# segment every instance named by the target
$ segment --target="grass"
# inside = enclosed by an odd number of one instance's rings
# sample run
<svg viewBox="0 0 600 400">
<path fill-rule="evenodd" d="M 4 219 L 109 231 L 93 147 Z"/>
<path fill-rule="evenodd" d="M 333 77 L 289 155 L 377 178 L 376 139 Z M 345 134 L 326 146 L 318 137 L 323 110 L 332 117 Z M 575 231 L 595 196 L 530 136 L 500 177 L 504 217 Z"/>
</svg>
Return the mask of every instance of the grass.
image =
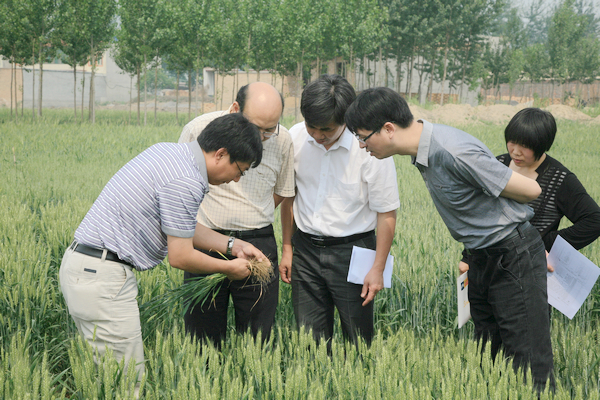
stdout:
<svg viewBox="0 0 600 400">
<path fill-rule="evenodd" d="M 192 342 L 183 332 L 181 303 L 167 314 L 142 317 L 147 364 L 144 388 L 147 399 L 214 398 L 283 399 L 306 398 L 535 398 L 531 390 L 503 363 L 491 364 L 488 353 L 481 358 L 472 339 L 472 323 L 457 331 L 455 285 L 461 248 L 451 237 L 437 214 L 418 172 L 406 157 L 396 159 L 401 203 L 392 252 L 395 257 L 393 287 L 379 293 L 375 301 L 376 336 L 370 349 L 361 344 L 358 349 L 342 340 L 340 328 L 336 326 L 331 356 L 307 334 L 297 331 L 292 313 L 290 285 L 280 284 L 280 298 L 273 335 L 265 344 L 231 330 L 220 352 L 206 344 Z M 96 125 L 72 123 L 69 110 L 44 110 L 44 119 L 32 123 L 30 118 L 11 123 L 8 110 L 0 109 L 0 314 L 0 398 L 130 398 L 133 377 L 108 355 L 95 366 L 93 350 L 79 340 L 57 284 L 60 261 L 79 223 L 110 177 L 124 164 L 154 142 L 177 140 L 183 125 L 174 123 L 174 116 L 159 114 L 161 123 L 144 127 L 127 125 L 127 112 L 99 110 Z M 554 396 L 544 392 L 540 398 L 575 399 L 600 397 L 600 356 L 595 350 L 599 344 L 600 292 L 598 285 L 572 321 L 553 310 L 552 335 L 558 386 Z M 588 125 L 559 120 L 559 133 L 550 153 L 576 173 L 592 197 L 600 200 L 600 178 L 596 172 L 600 143 Z M 183 274 L 165 262 L 150 271 L 138 274 L 140 305 L 181 286 Z M 502 126 L 482 125 L 461 127 L 484 141 L 496 155 L 504 151 Z M 595 263 L 600 263 L 600 245 L 596 242 L 581 251 Z M 278 217 L 275 224 L 276 236 L 281 234 Z"/>
</svg>

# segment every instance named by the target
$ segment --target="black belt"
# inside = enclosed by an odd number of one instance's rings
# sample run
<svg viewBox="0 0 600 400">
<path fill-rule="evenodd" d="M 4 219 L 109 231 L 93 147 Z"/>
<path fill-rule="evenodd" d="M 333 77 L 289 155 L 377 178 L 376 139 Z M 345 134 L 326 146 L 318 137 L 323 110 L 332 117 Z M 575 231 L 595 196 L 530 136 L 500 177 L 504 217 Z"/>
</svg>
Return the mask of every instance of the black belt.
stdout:
<svg viewBox="0 0 600 400">
<path fill-rule="evenodd" d="M 241 231 L 231 230 L 219 230 L 215 229 L 215 231 L 220 233 L 224 235 L 244 240 L 245 239 L 249 239 L 267 237 L 273 236 L 274 234 L 273 225 L 269 225 L 262 228 L 250 230 Z"/>
<path fill-rule="evenodd" d="M 524 230 L 531 226 L 529 222 L 525 220 L 525 222 L 519 224 L 507 237 L 496 243 L 488 247 L 479 249 L 466 249 L 468 255 L 483 255 L 490 256 L 507 253 L 507 249 L 513 248 L 512 240 L 518 237 L 525 238 Z"/>
<path fill-rule="evenodd" d="M 100 249 L 92 247 L 74 241 L 69 248 L 76 252 L 89 256 L 96 258 L 102 258 L 103 253 L 105 249 Z M 127 265 L 132 268 L 135 269 L 133 265 L 128 262 L 124 261 L 119 258 L 117 254 L 109 250 L 106 250 L 106 255 L 105 259 L 111 261 L 116 262 Z"/>
<path fill-rule="evenodd" d="M 299 230 L 298 232 L 308 238 L 312 245 L 319 247 L 324 247 L 350 243 L 370 236 L 375 234 L 373 230 L 366 232 L 343 237 L 337 237 L 319 236 L 306 233 Z"/>
</svg>

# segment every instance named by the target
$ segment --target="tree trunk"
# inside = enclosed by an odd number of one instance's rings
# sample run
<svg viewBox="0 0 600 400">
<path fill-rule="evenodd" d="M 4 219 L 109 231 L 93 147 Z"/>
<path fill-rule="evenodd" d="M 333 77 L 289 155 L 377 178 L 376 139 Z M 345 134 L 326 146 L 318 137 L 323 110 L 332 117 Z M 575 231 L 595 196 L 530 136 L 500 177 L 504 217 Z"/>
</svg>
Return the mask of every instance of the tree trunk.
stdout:
<svg viewBox="0 0 600 400">
<path fill-rule="evenodd" d="M 192 120 L 191 119 L 192 95 L 192 88 L 191 84 L 192 76 L 192 71 L 194 71 L 190 69 L 189 71 L 188 69 L 188 121 Z"/>
<path fill-rule="evenodd" d="M 432 65 L 430 75 L 430 79 L 428 87 L 427 96 L 428 100 L 432 103 L 432 98 L 433 92 L 432 94 L 433 86 L 433 82 L 435 67 L 436 60 L 436 56 L 435 51 L 434 51 L 432 59 Z"/>
<path fill-rule="evenodd" d="M 95 80 L 96 55 L 93 38 L 92 37 L 91 46 L 91 74 L 90 79 L 89 102 L 89 117 L 88 117 L 93 125 L 95 122 Z"/>
<path fill-rule="evenodd" d="M 35 41 L 33 41 L 32 44 L 32 118 L 36 119 L 35 118 Z"/>
<path fill-rule="evenodd" d="M 389 87 L 389 81 L 388 64 L 388 58 L 386 54 L 385 61 L 385 65 L 384 63 L 385 71 L 385 87 Z"/>
<path fill-rule="evenodd" d="M 42 50 L 42 46 L 40 42 L 39 58 L 40 68 L 39 90 L 38 93 L 38 116 L 42 117 L 42 99 L 43 77 L 43 67 Z"/>
<path fill-rule="evenodd" d="M 195 70 L 196 74 L 195 91 L 196 115 L 197 117 L 199 114 L 200 109 L 199 108 L 199 70 L 197 69 Z M 199 64 L 199 59 L 198 61 L 198 66 Z"/>
<path fill-rule="evenodd" d="M 75 63 L 73 67 L 74 77 L 74 114 L 75 122 L 77 119 L 77 111 L 76 92 L 77 83 L 76 78 L 76 70 L 77 64 Z"/>
<path fill-rule="evenodd" d="M 136 67 L 137 77 L 137 121 L 139 127 L 141 124 L 141 103 L 140 105 L 141 97 L 141 68 L 139 65 Z"/>
<path fill-rule="evenodd" d="M 179 124 L 178 113 L 179 95 L 179 89 L 178 91 L 179 85 L 180 76 L 180 72 L 178 69 L 177 73 L 176 84 L 175 83 L 176 99 L 176 120 L 177 124 Z"/>
<path fill-rule="evenodd" d="M 449 33 L 447 33 L 446 38 L 444 54 L 443 67 L 443 73 L 441 85 L 440 104 L 442 107 L 444 104 L 444 100 L 445 84 L 447 73 L 447 56 L 449 48 L 448 44 L 449 42 Z"/>
<path fill-rule="evenodd" d="M 157 118 L 157 83 L 158 69 L 158 65 L 159 64 L 155 65 L 155 79 L 154 83 L 155 87 L 155 93 L 154 91 L 155 96 L 154 107 L 154 123 L 156 126 Z"/>
<path fill-rule="evenodd" d="M 14 84 L 13 79 L 15 74 L 14 71 L 15 69 L 14 64 L 14 60 L 11 60 L 11 69 L 10 76 L 11 74 L 10 91 L 10 116 L 12 121 L 13 113 L 13 86 Z M 15 92 L 15 101 L 16 99 L 16 89 Z M 15 105 L 15 110 L 16 108 L 16 103 Z"/>
<path fill-rule="evenodd" d="M 147 124 L 147 57 L 145 53 L 144 55 L 143 75 L 144 77 L 144 126 L 148 125 Z"/>
<path fill-rule="evenodd" d="M 414 46 L 412 49 L 411 59 L 407 59 L 406 65 L 407 63 L 407 70 L 406 74 L 407 80 L 405 88 L 405 91 L 407 98 L 411 98 L 410 88 L 411 74 L 412 73 L 411 66 L 412 60 L 414 56 Z M 400 92 L 400 84 L 398 87 L 398 92 Z M 397 62 L 400 58 L 398 54 L 397 60 Z"/>
<path fill-rule="evenodd" d="M 221 91 L 220 108 L 218 109 L 222 110 L 223 109 L 223 105 L 224 89 L 224 80 L 225 75 L 223 75 L 221 81 Z"/>
<path fill-rule="evenodd" d="M 24 115 L 24 68 L 22 63 L 21 66 L 21 79 L 22 83 L 21 90 L 21 98 L 22 96 L 21 103 L 21 119 Z"/>
<path fill-rule="evenodd" d="M 424 73 L 423 69 L 419 70 L 419 82 L 418 91 L 417 95 L 419 103 L 422 104 L 422 99 L 421 101 L 422 93 L 422 85 Z M 424 58 L 425 57 L 421 56 L 421 60 L 423 63 Z"/>
<path fill-rule="evenodd" d="M 383 72 L 380 70 L 383 68 L 383 64 L 382 47 L 380 44 L 379 49 L 379 78 L 378 80 L 379 86 L 382 86 L 383 76 Z"/>
<path fill-rule="evenodd" d="M 83 66 L 82 91 L 81 104 L 81 121 L 83 124 L 84 118 L 84 106 L 85 82 L 85 63 Z"/>
<path fill-rule="evenodd" d="M 132 104 L 132 98 L 133 84 L 132 86 L 133 79 L 133 75 L 130 75 L 130 88 L 129 95 L 130 93 L 129 104 L 129 117 L 128 124 L 131 125 Z"/>
</svg>

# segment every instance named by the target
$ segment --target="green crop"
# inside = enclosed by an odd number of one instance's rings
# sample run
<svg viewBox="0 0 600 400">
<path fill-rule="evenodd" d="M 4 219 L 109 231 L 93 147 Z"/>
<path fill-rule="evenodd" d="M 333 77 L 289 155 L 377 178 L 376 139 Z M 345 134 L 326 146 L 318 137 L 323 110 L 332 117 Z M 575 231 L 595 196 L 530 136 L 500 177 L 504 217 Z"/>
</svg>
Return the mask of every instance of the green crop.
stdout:
<svg viewBox="0 0 600 400">
<path fill-rule="evenodd" d="M 375 302 L 376 337 L 370 347 L 345 343 L 337 324 L 329 356 L 326 347 L 295 326 L 289 285 L 281 284 L 276 321 L 271 337 L 263 343 L 248 334 L 238 335 L 231 328 L 220 352 L 210 345 L 193 341 L 183 331 L 182 304 L 174 304 L 172 312 L 142 318 L 147 363 L 142 389 L 146 399 L 319 399 L 328 398 L 361 399 L 400 398 L 429 399 L 535 399 L 532 388 L 504 362 L 492 363 L 488 352 L 480 356 L 477 344 L 472 339 L 472 323 L 457 331 L 455 285 L 461 246 L 452 239 L 436 211 L 419 174 L 407 157 L 396 158 L 401 203 L 392 252 L 395 257 L 393 287 L 378 293 Z M 126 113 L 98 111 L 97 125 L 71 123 L 67 112 L 46 110 L 43 121 L 9 121 L 7 110 L 0 109 L 0 399 L 119 399 L 132 397 L 135 371 L 126 369 L 108 354 L 94 363 L 94 350 L 80 340 L 61 296 L 58 279 L 60 261 L 79 223 L 110 177 L 123 165 L 147 147 L 159 141 L 177 141 L 182 127 L 161 119 L 158 126 L 128 126 Z M 552 311 L 552 335 L 557 383 L 556 394 L 542 393 L 540 398 L 573 399 L 598 399 L 600 395 L 600 358 L 599 351 L 600 292 L 598 285 L 572 321 Z M 559 132 L 550 154 L 576 173 L 592 197 L 600 201 L 600 176 L 597 172 L 600 143 L 597 126 L 559 120 Z M 183 274 L 164 262 L 149 272 L 137 273 L 140 305 L 181 286 Z M 496 155 L 504 151 L 503 126 L 479 124 L 461 127 L 481 139 Z M 581 251 L 595 263 L 600 264 L 600 243 L 594 243 Z M 279 217 L 275 224 L 276 236 L 281 236 Z"/>
</svg>

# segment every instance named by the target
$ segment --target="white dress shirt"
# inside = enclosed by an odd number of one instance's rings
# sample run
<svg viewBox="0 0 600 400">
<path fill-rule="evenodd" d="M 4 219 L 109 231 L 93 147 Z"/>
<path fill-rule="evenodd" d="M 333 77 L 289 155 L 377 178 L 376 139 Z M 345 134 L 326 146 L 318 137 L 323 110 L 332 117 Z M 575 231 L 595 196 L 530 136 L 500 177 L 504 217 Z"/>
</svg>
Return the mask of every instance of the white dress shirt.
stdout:
<svg viewBox="0 0 600 400">
<path fill-rule="evenodd" d="M 297 189 L 293 207 L 294 219 L 298 228 L 305 233 L 322 236 L 342 237 L 365 232 L 375 229 L 377 225 L 377 214 L 395 210 L 400 206 L 395 165 L 392 158 L 378 160 L 359 147 L 359 143 L 347 128 L 337 141 L 327 150 L 310 136 L 306 130 L 305 123 L 301 122 L 290 129 L 294 151 L 294 165 Z"/>
</svg>

